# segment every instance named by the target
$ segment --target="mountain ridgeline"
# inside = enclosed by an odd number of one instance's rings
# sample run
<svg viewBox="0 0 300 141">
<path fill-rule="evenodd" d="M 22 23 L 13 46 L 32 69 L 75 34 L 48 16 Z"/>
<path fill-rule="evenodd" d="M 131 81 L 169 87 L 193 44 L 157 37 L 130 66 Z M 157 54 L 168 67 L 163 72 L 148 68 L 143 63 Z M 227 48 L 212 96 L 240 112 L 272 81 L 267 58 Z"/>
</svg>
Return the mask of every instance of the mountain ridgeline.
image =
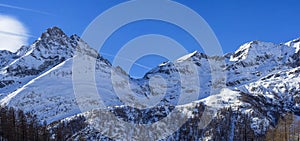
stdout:
<svg viewBox="0 0 300 141">
<path fill-rule="evenodd" d="M 39 121 L 35 125 L 40 129 L 33 140 L 140 140 L 139 136 L 143 136 L 143 140 L 158 140 L 158 136 L 147 134 L 147 131 L 139 131 L 132 129 L 126 129 L 125 123 L 140 124 L 152 124 L 163 119 L 176 109 L 181 113 L 188 116 L 188 120 L 177 130 L 164 138 L 163 140 L 210 140 L 214 141 L 229 140 L 299 140 L 300 136 L 299 124 L 300 108 L 300 38 L 285 43 L 277 44 L 259 41 L 252 41 L 241 46 L 236 52 L 218 56 L 208 56 L 197 51 L 186 55 L 172 62 L 165 62 L 154 68 L 139 79 L 134 79 L 119 67 L 112 66 L 110 62 L 101 56 L 77 35 L 67 36 L 58 26 L 47 29 L 31 46 L 23 46 L 16 52 L 0 51 L 0 103 L 2 107 L 10 107 L 21 113 L 29 113 L 30 120 Z M 95 71 L 96 87 L 107 109 L 101 109 L 101 104 L 93 99 L 84 97 L 92 93 L 90 85 L 80 90 L 81 94 L 75 95 L 72 81 L 74 57 L 82 55 L 88 60 L 95 60 L 94 68 L 87 68 L 87 71 Z M 95 121 L 104 121 L 108 125 L 114 125 L 114 122 L 99 114 L 105 115 L 108 111 L 125 122 L 117 127 L 107 129 L 108 136 L 97 130 L 91 123 Z M 152 103 L 159 99 L 156 106 L 149 109 L 140 109 L 125 104 L 139 101 L 139 107 L 144 107 Z M 0 140 L 13 140 L 11 136 L 5 133 L 15 130 L 0 130 Z M 209 119 L 204 127 L 202 118 L 207 116 Z M 198 73 L 188 70 L 189 66 L 193 66 Z M 116 81 L 110 81 L 114 74 L 117 74 Z M 211 63 L 221 65 L 214 68 Z M 156 130 L 163 132 L 166 129 L 160 128 Z M 7 124 L 1 119 L 0 125 Z M 208 115 L 205 111 L 215 111 Z M 216 70 L 222 70 L 220 75 Z M 200 83 L 194 83 L 197 78 Z M 174 117 L 173 122 L 179 122 Z M 85 76 L 79 79 L 85 80 Z M 19 120 L 20 116 L 14 116 Z M 16 125 L 14 129 L 20 128 Z M 25 140 L 30 140 L 27 136 Z M 122 95 L 123 99 L 118 96 Z"/>
</svg>

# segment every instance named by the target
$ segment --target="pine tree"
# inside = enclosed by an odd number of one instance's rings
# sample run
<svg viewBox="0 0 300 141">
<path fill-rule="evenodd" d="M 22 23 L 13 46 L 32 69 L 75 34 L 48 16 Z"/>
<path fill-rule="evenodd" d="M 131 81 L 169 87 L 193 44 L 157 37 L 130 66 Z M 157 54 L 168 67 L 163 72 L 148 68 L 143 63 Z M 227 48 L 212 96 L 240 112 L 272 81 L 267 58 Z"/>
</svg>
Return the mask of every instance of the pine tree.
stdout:
<svg viewBox="0 0 300 141">
<path fill-rule="evenodd" d="M 276 127 L 270 127 L 266 135 L 266 140 L 269 141 L 289 141 L 294 139 L 294 136 L 292 131 L 297 129 L 293 129 L 294 115 L 291 113 L 287 113 L 284 117 L 280 118 Z"/>
<path fill-rule="evenodd" d="M 20 140 L 24 141 L 27 140 L 27 131 L 28 127 L 27 126 L 27 120 L 25 115 L 23 111 L 19 110 L 18 112 L 19 122 L 19 128 L 20 136 Z"/>
<path fill-rule="evenodd" d="M 42 126 L 41 127 L 41 137 L 43 141 L 49 141 L 49 137 L 50 139 L 49 134 L 49 133 L 47 129 L 47 123 L 48 122 L 44 121 Z"/>
</svg>

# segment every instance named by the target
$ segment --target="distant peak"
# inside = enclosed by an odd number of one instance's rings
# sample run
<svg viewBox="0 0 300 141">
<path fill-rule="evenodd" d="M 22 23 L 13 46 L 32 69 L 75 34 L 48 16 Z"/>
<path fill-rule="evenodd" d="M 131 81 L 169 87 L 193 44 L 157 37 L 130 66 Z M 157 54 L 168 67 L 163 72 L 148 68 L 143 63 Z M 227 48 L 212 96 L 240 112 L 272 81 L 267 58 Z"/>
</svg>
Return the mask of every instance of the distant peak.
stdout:
<svg viewBox="0 0 300 141">
<path fill-rule="evenodd" d="M 295 39 L 289 42 L 296 43 L 300 42 L 300 38 L 296 38 L 298 39 Z"/>
<path fill-rule="evenodd" d="M 296 49 L 296 53 L 299 52 L 300 48 L 300 38 L 296 38 L 298 39 L 295 39 L 284 44 L 291 47 L 294 47 Z"/>
<path fill-rule="evenodd" d="M 259 44 L 260 42 L 261 44 L 261 41 L 255 40 L 254 41 L 250 41 L 250 42 L 243 44 L 246 45 L 246 44 L 250 46 Z"/>
<path fill-rule="evenodd" d="M 292 46 L 295 42 L 296 43 L 300 41 L 300 38 L 296 38 L 298 39 L 291 40 L 285 43 L 284 44 L 288 46 Z"/>
<path fill-rule="evenodd" d="M 0 50 L 0 58 L 2 56 L 9 55 L 13 54 L 11 51 L 7 50 Z"/>
<path fill-rule="evenodd" d="M 257 45 L 265 44 L 269 44 L 267 42 L 263 42 L 258 40 L 254 40 L 254 41 L 249 42 L 242 45 L 238 50 L 242 50 L 247 49 L 254 47 L 257 47 Z"/>
<path fill-rule="evenodd" d="M 247 58 L 250 55 L 254 55 L 256 56 L 261 54 L 262 52 L 264 55 L 264 52 L 269 51 L 273 48 L 276 47 L 276 44 L 268 42 L 264 42 L 256 40 L 244 44 L 233 54 L 230 60 L 233 61 L 243 60 Z"/>
<path fill-rule="evenodd" d="M 65 36 L 67 35 L 59 28 L 55 26 L 50 28 L 49 28 L 42 34 L 41 38 L 45 38 L 51 36 L 51 37 L 56 36 L 60 37 Z"/>
<path fill-rule="evenodd" d="M 188 60 L 192 58 L 207 58 L 208 56 L 198 51 L 195 51 L 182 57 L 177 60 L 177 61 L 181 62 L 182 61 Z"/>
<path fill-rule="evenodd" d="M 29 49 L 30 51 L 30 46 L 22 46 L 16 53 L 16 55 L 21 56 L 23 56 Z"/>
<path fill-rule="evenodd" d="M 47 29 L 47 33 L 52 34 L 64 34 L 64 32 L 59 28 L 55 26 Z"/>
</svg>

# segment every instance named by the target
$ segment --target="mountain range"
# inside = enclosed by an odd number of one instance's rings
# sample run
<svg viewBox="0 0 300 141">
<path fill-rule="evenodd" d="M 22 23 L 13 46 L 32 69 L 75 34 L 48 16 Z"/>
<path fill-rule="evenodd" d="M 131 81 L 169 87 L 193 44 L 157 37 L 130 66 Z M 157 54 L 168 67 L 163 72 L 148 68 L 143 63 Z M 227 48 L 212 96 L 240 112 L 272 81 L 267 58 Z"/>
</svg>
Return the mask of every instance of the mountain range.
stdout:
<svg viewBox="0 0 300 141">
<path fill-rule="evenodd" d="M 176 108 L 187 116 L 189 120 L 173 133 L 167 136 L 162 140 L 242 140 L 238 135 L 241 131 L 237 129 L 239 123 L 247 123 L 249 132 L 247 136 L 255 138 L 264 138 L 269 128 L 276 126 L 280 117 L 284 116 L 288 111 L 300 116 L 300 38 L 280 44 L 258 41 L 252 41 L 241 46 L 236 52 L 226 54 L 222 56 L 209 56 L 203 53 L 196 51 L 171 62 L 165 62 L 152 69 L 142 78 L 137 79 L 133 78 L 118 66 L 114 66 L 86 43 L 77 35 L 67 36 L 58 26 L 47 29 L 31 46 L 23 46 L 15 53 L 8 51 L 0 51 L 0 105 L 11 107 L 36 115 L 39 120 L 49 122 L 49 128 L 55 128 L 58 124 L 71 121 L 79 115 L 86 117 L 87 126 L 73 133 L 68 139 L 78 140 L 83 137 L 88 140 L 112 140 L 104 135 L 107 134 L 117 140 L 131 139 L 136 140 L 158 140 L 161 135 L 141 135 L 142 131 L 131 130 L 126 128 L 126 123 L 140 124 L 152 124 L 165 117 Z M 104 120 L 102 116 L 96 116 L 99 112 L 104 114 L 108 111 L 97 108 L 103 105 L 93 98 L 86 98 L 94 92 L 90 90 L 96 87 L 105 106 L 108 110 L 124 121 L 125 123 L 102 133 L 93 126 L 94 122 Z M 83 56 L 88 60 L 95 60 L 94 68 L 89 68 L 75 72 L 82 72 L 94 70 L 96 83 L 87 81 L 85 77 L 79 78 L 74 82 L 74 59 L 78 56 Z M 80 82 L 84 83 L 78 94 L 74 94 L 74 83 Z M 198 128 L 203 121 L 203 116 L 209 116 L 210 119 L 203 128 Z M 106 125 L 114 125 L 113 120 L 107 120 Z M 212 114 L 205 115 L 205 111 L 213 111 Z M 155 103 L 154 107 L 142 109 L 151 105 Z M 126 105 L 133 102 L 135 105 Z M 161 128 L 161 133 L 166 129 Z M 174 122 L 180 122 L 173 118 Z M 110 80 L 114 77 L 115 81 Z M 225 128 L 229 130 L 221 130 Z"/>
</svg>

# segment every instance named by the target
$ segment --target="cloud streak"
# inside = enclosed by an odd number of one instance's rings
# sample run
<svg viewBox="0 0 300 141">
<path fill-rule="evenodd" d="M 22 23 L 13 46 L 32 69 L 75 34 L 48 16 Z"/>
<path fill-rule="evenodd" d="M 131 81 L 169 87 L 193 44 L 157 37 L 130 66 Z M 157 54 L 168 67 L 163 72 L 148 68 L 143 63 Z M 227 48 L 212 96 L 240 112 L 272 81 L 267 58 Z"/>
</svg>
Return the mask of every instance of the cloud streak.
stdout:
<svg viewBox="0 0 300 141">
<path fill-rule="evenodd" d="M 2 34 L 6 35 L 15 36 L 24 37 L 35 38 L 39 38 L 36 36 L 27 34 L 23 34 L 15 33 L 4 31 L 0 31 L 0 34 L 4 35 Z"/>
<path fill-rule="evenodd" d="M 28 38 L 34 36 L 27 34 L 27 30 L 23 24 L 18 20 L 10 16 L 4 15 L 0 15 L 0 50 L 8 50 L 14 52 L 15 52 L 23 45 L 27 45 L 28 43 Z"/>
<path fill-rule="evenodd" d="M 53 14 L 46 12 L 32 9 L 21 7 L 11 5 L 5 4 L 1 4 L 0 2 L 0 7 L 4 7 L 9 8 L 20 10 L 32 12 L 41 14 L 45 15 L 49 15 L 54 16 Z"/>
</svg>

